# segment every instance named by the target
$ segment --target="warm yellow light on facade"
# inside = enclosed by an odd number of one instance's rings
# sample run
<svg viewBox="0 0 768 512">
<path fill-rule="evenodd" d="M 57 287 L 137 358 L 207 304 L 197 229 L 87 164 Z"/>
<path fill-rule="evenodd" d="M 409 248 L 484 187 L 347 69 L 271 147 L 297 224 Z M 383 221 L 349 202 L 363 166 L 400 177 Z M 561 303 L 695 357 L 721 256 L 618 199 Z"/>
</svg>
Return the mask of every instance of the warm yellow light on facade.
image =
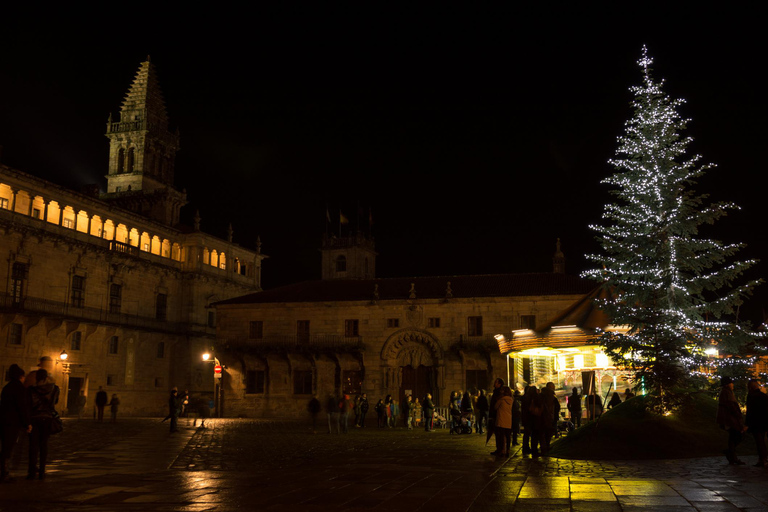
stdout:
<svg viewBox="0 0 768 512">
<path fill-rule="evenodd" d="M 574 368 L 584 368 L 584 356 L 581 354 L 578 354 L 574 355 Z"/>
<path fill-rule="evenodd" d="M 599 367 L 606 367 L 610 366 L 610 362 L 608 356 L 605 354 L 601 352 L 601 353 L 596 354 L 596 366 Z"/>
</svg>

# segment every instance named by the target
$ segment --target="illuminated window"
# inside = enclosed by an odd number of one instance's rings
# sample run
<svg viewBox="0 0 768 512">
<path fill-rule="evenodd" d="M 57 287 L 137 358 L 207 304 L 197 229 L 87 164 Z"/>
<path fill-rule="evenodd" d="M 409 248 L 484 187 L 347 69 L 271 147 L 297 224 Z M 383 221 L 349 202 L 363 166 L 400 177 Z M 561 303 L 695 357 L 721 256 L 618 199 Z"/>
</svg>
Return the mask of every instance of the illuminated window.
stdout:
<svg viewBox="0 0 768 512">
<path fill-rule="evenodd" d="M 362 393 L 362 372 L 358 370 L 346 370 L 342 372 L 342 392 L 345 394 L 354 395 L 358 395 Z"/>
<path fill-rule="evenodd" d="M 62 226 L 66 228 L 70 228 L 70 229 L 74 228 L 74 222 L 72 219 L 68 219 L 64 218 L 62 222 Z"/>
<path fill-rule="evenodd" d="M 468 318 L 468 336 L 483 336 L 483 331 L 482 316 L 473 316 Z"/>
<path fill-rule="evenodd" d="M 0 209 L 10 209 L 10 204 L 7 198 L 0 198 Z"/>
</svg>

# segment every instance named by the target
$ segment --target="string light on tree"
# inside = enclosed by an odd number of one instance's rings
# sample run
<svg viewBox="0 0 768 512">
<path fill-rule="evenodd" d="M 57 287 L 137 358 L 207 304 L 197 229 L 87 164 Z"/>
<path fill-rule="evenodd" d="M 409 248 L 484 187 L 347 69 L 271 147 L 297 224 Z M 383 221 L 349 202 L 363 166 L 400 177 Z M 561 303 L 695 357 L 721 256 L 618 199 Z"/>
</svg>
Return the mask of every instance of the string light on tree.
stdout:
<svg viewBox="0 0 768 512">
<path fill-rule="evenodd" d="M 630 326 L 627 332 L 604 332 L 599 340 L 613 360 L 631 366 L 637 382 L 643 382 L 657 398 L 661 409 L 666 409 L 667 394 L 702 368 L 717 367 L 725 359 L 709 358 L 703 351 L 715 343 L 721 351 L 736 357 L 754 338 L 749 330 L 731 320 L 736 309 L 760 281 L 754 281 L 738 286 L 731 286 L 755 261 L 730 261 L 743 245 L 726 243 L 700 236 L 699 226 L 713 223 L 738 206 L 731 203 L 707 203 L 707 196 L 692 191 L 697 179 L 714 166 L 700 163 L 700 155 L 688 156 L 687 150 L 692 138 L 682 135 L 688 121 L 677 112 L 684 100 L 670 98 L 663 90 L 664 81 L 655 81 L 652 76 L 652 60 L 644 46 L 639 64 L 642 72 L 642 84 L 631 88 L 634 112 L 618 142 L 617 157 L 610 161 L 616 172 L 602 182 L 612 186 L 614 202 L 604 207 L 603 224 L 590 226 L 597 232 L 603 254 L 586 256 L 599 267 L 584 274 L 601 282 L 612 293 L 598 304 L 609 316 L 613 324 Z"/>
</svg>

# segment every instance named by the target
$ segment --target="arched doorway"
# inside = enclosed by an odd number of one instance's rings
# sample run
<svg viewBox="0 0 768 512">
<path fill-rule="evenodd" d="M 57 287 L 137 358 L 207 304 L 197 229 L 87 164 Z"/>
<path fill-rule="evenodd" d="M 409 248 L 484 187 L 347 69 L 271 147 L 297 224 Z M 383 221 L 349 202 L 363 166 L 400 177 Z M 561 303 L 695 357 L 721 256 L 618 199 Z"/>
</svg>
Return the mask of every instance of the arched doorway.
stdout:
<svg viewBox="0 0 768 512">
<path fill-rule="evenodd" d="M 442 349 L 436 339 L 428 332 L 407 329 L 394 333 L 383 345 L 381 356 L 387 367 L 387 392 L 397 396 L 401 404 L 407 394 L 411 394 L 415 398 L 422 399 L 427 393 L 431 393 L 434 404 L 440 403 L 440 391 L 442 387 Z"/>
</svg>

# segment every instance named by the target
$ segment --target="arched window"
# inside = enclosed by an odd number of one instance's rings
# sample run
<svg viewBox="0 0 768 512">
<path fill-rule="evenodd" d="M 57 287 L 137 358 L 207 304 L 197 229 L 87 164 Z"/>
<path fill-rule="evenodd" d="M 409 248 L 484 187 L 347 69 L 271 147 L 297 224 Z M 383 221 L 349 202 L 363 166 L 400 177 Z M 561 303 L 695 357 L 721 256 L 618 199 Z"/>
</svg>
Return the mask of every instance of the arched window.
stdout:
<svg viewBox="0 0 768 512">
<path fill-rule="evenodd" d="M 117 172 L 122 174 L 125 170 L 125 151 L 122 147 L 118 150 L 117 161 Z"/>
<path fill-rule="evenodd" d="M 339 255 L 336 259 L 336 271 L 339 272 L 346 272 L 346 257 L 343 255 Z"/>
<path fill-rule="evenodd" d="M 129 148 L 128 151 L 127 155 L 126 170 L 128 172 L 133 172 L 134 170 L 134 148 Z"/>
</svg>

